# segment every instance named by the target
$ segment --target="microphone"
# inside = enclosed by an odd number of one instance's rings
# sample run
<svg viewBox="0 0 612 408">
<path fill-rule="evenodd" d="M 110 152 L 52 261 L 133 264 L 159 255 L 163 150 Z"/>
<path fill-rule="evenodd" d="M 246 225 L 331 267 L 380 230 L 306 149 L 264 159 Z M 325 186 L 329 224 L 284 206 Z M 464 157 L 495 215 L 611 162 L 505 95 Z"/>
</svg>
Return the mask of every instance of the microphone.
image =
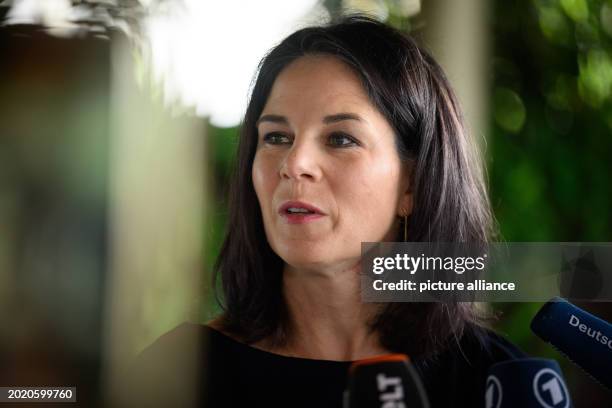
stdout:
<svg viewBox="0 0 612 408">
<path fill-rule="evenodd" d="M 607 388 L 612 389 L 612 325 L 605 321 L 581 309 L 561 298 L 555 297 L 543 306 L 534 318 L 531 324 L 532 331 L 539 337 L 552 345 L 596 380 Z"/>
<path fill-rule="evenodd" d="M 424 388 L 416 371 L 409 363 L 408 357 L 403 354 L 391 354 L 357 361 L 352 364 L 349 370 L 348 387 L 344 394 L 344 408 L 370 408 L 374 407 L 387 408 L 429 408 L 429 403 Z"/>
<path fill-rule="evenodd" d="M 569 393 L 562 376 L 560 368 L 557 362 L 549 359 L 533 358 L 526 358 L 497 363 L 490 368 L 485 387 L 485 408 L 570 408 L 572 405 Z"/>
</svg>

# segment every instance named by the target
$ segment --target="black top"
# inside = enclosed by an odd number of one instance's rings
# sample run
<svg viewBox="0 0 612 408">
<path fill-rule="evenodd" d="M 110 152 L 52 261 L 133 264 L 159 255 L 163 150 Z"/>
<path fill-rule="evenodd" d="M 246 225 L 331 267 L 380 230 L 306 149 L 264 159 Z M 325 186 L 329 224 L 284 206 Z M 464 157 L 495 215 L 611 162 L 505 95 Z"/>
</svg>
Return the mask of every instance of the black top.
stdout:
<svg viewBox="0 0 612 408">
<path fill-rule="evenodd" d="M 142 372 L 132 375 L 138 378 L 142 392 L 149 397 L 148 406 L 263 407 L 342 407 L 342 397 L 346 384 L 348 369 L 352 362 L 307 359 L 282 356 L 257 349 L 241 343 L 207 326 L 185 323 L 160 337 L 138 357 L 137 366 Z M 432 408 L 441 407 L 484 407 L 484 389 L 488 368 L 497 362 L 526 357 L 524 353 L 511 343 L 491 331 L 483 331 L 481 336 L 467 334 L 462 337 L 459 345 L 455 342 L 446 350 L 433 359 L 411 359 L 424 385 Z M 171 355 L 177 350 L 186 351 L 181 358 Z M 139 395 L 135 388 L 131 388 L 133 395 Z"/>
</svg>

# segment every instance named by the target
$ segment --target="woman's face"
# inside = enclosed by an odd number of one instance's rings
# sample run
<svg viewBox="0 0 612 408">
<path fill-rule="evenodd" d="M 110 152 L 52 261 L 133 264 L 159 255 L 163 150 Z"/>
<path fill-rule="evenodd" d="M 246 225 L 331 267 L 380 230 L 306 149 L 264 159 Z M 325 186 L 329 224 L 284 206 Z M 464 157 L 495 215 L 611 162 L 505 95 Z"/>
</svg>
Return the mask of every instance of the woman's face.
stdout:
<svg viewBox="0 0 612 408">
<path fill-rule="evenodd" d="M 356 74 L 340 60 L 330 56 L 305 56 L 294 61 L 279 74 L 257 124 L 258 142 L 252 170 L 252 179 L 262 212 L 266 236 L 273 250 L 288 264 L 294 267 L 311 268 L 353 266 L 360 258 L 361 242 L 391 241 L 396 237 L 396 216 L 411 211 L 408 170 L 401 162 L 395 146 L 394 133 L 390 125 L 370 102 Z"/>
</svg>

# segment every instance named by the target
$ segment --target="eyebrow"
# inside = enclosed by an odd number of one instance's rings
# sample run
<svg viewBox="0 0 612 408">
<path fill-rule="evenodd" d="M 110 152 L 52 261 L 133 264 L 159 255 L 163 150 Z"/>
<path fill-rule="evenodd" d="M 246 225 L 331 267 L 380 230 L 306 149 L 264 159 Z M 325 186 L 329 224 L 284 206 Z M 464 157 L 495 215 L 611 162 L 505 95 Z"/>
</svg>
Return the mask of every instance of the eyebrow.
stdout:
<svg viewBox="0 0 612 408">
<path fill-rule="evenodd" d="M 327 116 L 323 119 L 323 123 L 328 124 L 336 123 L 342 121 L 348 120 L 363 121 L 363 119 L 358 115 L 354 113 L 340 113 L 336 114 Z"/>
<path fill-rule="evenodd" d="M 324 124 L 330 124 L 335 123 L 347 120 L 364 121 L 358 114 L 345 112 L 326 116 L 322 119 Z M 285 116 L 268 114 L 270 115 L 262 115 L 257 121 L 255 125 L 257 127 L 260 123 L 264 122 L 268 122 L 280 124 L 288 125 L 288 121 Z"/>
<path fill-rule="evenodd" d="M 279 115 L 274 115 L 268 114 L 270 115 L 264 115 L 259 118 L 255 124 L 256 127 L 258 127 L 260 123 L 265 122 L 277 123 L 282 124 L 288 125 L 288 121 L 286 117 Z"/>
</svg>

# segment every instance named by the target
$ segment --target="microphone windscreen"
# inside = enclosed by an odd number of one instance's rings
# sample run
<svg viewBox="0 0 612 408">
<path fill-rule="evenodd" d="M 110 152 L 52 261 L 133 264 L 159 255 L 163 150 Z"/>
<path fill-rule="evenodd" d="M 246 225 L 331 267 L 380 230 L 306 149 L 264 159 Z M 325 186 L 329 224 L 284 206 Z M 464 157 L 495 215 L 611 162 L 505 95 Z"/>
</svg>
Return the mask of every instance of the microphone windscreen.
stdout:
<svg viewBox="0 0 612 408">
<path fill-rule="evenodd" d="M 532 331 L 538 336 L 556 348 L 589 374 L 596 380 L 612 390 L 612 325 L 560 298 L 554 298 L 543 306 L 534 318 L 531 324 Z"/>
<path fill-rule="evenodd" d="M 352 364 L 349 370 L 348 388 L 345 393 L 344 408 L 368 408 L 373 407 L 396 408 L 428 408 L 429 404 L 421 381 L 416 371 L 409 362 L 408 357 L 402 354 L 393 354 L 357 361 Z"/>
<path fill-rule="evenodd" d="M 553 360 L 536 358 L 527 358 L 507 361 L 495 364 L 489 370 L 485 390 L 485 408 L 570 408 L 572 405 L 570 396 L 559 366 L 557 362 Z"/>
</svg>

